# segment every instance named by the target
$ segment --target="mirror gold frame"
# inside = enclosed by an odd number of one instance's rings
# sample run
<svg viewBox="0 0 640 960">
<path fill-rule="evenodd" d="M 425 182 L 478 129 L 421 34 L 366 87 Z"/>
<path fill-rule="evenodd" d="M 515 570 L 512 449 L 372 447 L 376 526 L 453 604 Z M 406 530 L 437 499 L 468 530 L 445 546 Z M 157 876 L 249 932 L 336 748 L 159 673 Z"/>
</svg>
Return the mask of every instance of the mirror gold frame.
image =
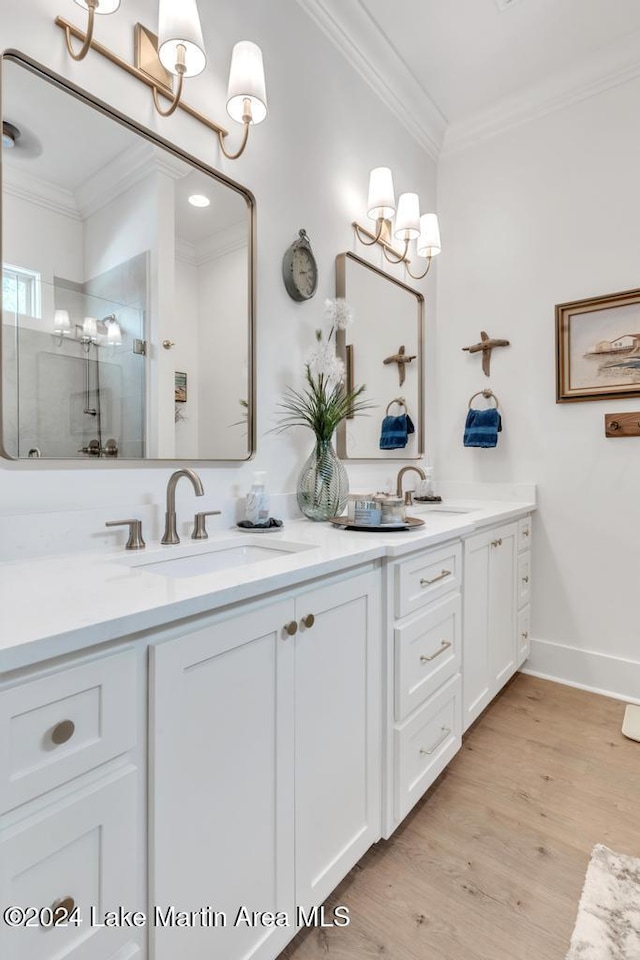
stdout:
<svg viewBox="0 0 640 960">
<path fill-rule="evenodd" d="M 255 325 L 256 307 L 256 223 L 255 198 L 249 190 L 157 134 L 149 130 L 68 80 L 17 50 L 7 50 L 0 57 L 0 64 L 14 63 L 125 128 L 143 140 L 189 165 L 193 170 L 199 172 L 236 192 L 245 201 L 247 209 L 246 229 L 247 233 L 247 354 L 246 455 L 226 457 L 177 456 L 173 458 L 159 456 L 142 458 L 121 456 L 115 462 L 139 463 L 157 462 L 175 459 L 206 462 L 232 462 L 249 460 L 253 457 L 256 447 Z M 2 391 L 0 391 L 0 454 L 7 459 L 22 460 L 22 456 L 16 456 L 7 451 L 2 403 Z M 67 464 L 92 462 L 83 458 L 52 457 L 40 461 L 48 464 L 62 460 Z M 0 337 L 0 369 L 4 383 L 5 377 L 2 337 Z M 219 355 L 211 357 L 212 371 L 215 364 L 223 362 L 222 350 Z M 0 216 L 4 211 L 4 199 L 0 197 Z M 108 458 L 99 457 L 98 463 L 104 464 Z M 0 160 L 0 170 L 4 179 L 3 165 Z M 146 405 L 151 400 L 146 396 Z"/>
</svg>

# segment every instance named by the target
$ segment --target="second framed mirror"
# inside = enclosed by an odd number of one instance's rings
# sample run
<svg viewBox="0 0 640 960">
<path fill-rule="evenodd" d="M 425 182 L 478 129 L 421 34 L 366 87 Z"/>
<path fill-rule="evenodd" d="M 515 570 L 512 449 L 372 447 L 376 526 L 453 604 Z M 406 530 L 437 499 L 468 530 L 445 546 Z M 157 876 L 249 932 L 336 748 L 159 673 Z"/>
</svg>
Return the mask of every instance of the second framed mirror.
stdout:
<svg viewBox="0 0 640 960">
<path fill-rule="evenodd" d="M 336 295 L 347 300 L 356 322 L 346 330 L 338 332 L 337 347 L 346 367 L 348 385 L 366 384 L 365 398 L 376 405 L 368 415 L 348 419 L 339 426 L 337 442 L 339 457 L 362 460 L 380 459 L 419 460 L 424 454 L 424 344 L 423 327 L 424 299 L 421 294 L 352 253 L 346 252 L 336 256 Z"/>
</svg>

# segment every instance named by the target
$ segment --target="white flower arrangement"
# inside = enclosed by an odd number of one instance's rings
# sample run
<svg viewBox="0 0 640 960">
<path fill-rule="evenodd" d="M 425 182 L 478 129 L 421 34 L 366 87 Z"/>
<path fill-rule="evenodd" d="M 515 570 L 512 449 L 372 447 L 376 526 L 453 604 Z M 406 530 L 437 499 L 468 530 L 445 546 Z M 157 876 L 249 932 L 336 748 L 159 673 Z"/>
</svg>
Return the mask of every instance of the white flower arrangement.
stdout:
<svg viewBox="0 0 640 960">
<path fill-rule="evenodd" d="M 335 337 L 337 330 L 345 330 L 353 320 L 353 313 L 347 302 L 341 298 L 324 300 L 325 328 L 316 329 L 316 345 L 305 358 L 305 372 L 306 388 L 302 391 L 296 391 L 289 387 L 280 407 L 284 414 L 279 431 L 298 424 L 312 429 L 318 440 L 330 441 L 338 424 L 348 416 L 353 416 L 371 407 L 370 403 L 361 398 L 366 386 L 362 385 L 349 390 L 345 387 L 345 363 L 335 354 Z"/>
</svg>

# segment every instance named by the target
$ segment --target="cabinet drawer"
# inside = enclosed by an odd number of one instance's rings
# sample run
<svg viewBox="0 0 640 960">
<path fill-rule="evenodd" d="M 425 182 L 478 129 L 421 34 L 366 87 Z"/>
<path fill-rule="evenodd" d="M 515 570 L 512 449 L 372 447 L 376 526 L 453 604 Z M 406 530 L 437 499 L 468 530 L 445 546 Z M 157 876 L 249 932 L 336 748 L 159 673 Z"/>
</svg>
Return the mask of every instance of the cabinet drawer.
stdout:
<svg viewBox="0 0 640 960">
<path fill-rule="evenodd" d="M 457 593 L 431 605 L 426 610 L 411 621 L 394 629 L 395 685 L 395 718 L 399 722 L 426 700 L 445 682 L 460 671 L 461 657 L 461 595 Z"/>
<path fill-rule="evenodd" d="M 518 614 L 517 626 L 518 632 L 518 666 L 520 667 L 530 655 L 530 608 L 527 604 Z"/>
<path fill-rule="evenodd" d="M 452 679 L 410 719 L 397 726 L 394 732 L 395 760 L 395 814 L 398 820 L 402 819 L 439 775 L 461 746 L 461 679 L 459 674 Z"/>
<path fill-rule="evenodd" d="M 122 927 L 101 927 L 105 913 L 121 907 L 131 911 L 142 908 L 136 902 L 138 887 L 136 859 L 137 770 L 128 767 L 111 779 L 96 782 L 84 791 L 66 799 L 0 833 L 0 903 L 24 908 L 47 908 L 65 899 L 77 907 L 79 924 L 53 927 L 34 926 L 11 928 L 0 922 L 0 956 L 20 960 L 109 960 L 135 956 L 135 945 L 127 952 L 133 930 Z"/>
<path fill-rule="evenodd" d="M 517 601 L 519 609 L 530 602 L 530 584 L 531 556 L 530 551 L 526 551 L 518 556 L 517 565 Z"/>
<path fill-rule="evenodd" d="M 531 523 L 532 518 L 528 516 L 518 521 L 517 546 L 519 551 L 529 549 L 531 544 L 532 522 Z"/>
<path fill-rule="evenodd" d="M 433 600 L 447 593 L 461 590 L 462 546 L 458 542 L 442 548 L 426 551 L 398 563 L 395 569 L 395 617 L 400 618 L 420 609 Z"/>
<path fill-rule="evenodd" d="M 136 663 L 133 651 L 126 651 L 0 690 L 0 813 L 27 801 L 99 765 L 131 748 L 135 744 L 136 718 Z"/>
</svg>

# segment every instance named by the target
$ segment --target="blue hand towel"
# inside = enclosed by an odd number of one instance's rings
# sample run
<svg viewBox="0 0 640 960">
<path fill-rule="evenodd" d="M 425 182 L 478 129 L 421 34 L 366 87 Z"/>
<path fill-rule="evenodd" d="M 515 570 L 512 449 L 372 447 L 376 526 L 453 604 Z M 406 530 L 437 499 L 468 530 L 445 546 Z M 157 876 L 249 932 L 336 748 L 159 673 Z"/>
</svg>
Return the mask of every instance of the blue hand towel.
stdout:
<svg viewBox="0 0 640 960">
<path fill-rule="evenodd" d="M 397 449 L 403 448 L 407 445 L 408 439 L 408 435 L 415 432 L 415 428 L 411 419 L 408 415 L 403 414 L 399 416 L 385 416 L 382 423 L 381 433 L 379 447 L 384 450 Z"/>
<path fill-rule="evenodd" d="M 501 416 L 496 407 L 484 410 L 474 409 L 469 409 L 466 420 L 463 444 L 467 447 L 480 447 L 487 448 L 496 446 L 498 441 L 498 434 L 502 429 Z"/>
</svg>

